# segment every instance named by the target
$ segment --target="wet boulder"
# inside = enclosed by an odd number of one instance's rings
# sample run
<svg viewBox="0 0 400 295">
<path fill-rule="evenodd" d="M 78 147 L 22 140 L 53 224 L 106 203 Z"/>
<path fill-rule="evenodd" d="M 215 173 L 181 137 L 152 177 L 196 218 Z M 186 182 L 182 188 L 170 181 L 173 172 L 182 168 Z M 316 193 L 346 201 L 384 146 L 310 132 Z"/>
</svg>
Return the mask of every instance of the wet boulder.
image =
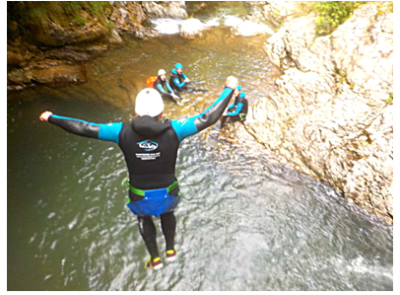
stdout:
<svg viewBox="0 0 400 295">
<path fill-rule="evenodd" d="M 91 55 L 86 52 L 81 52 L 71 49 L 73 48 L 68 48 L 62 47 L 64 48 L 52 49 L 45 52 L 45 57 L 49 59 L 55 59 L 72 61 L 79 62 L 86 61 L 90 59 Z"/>
<path fill-rule="evenodd" d="M 121 1 L 117 3 L 119 4 L 113 3 L 112 11 L 110 11 L 108 16 L 109 20 L 113 23 L 114 28 L 119 31 L 135 31 L 141 28 L 143 22 L 148 18 L 144 12 L 142 7 L 139 2 L 131 1 Z"/>
<path fill-rule="evenodd" d="M 25 42 L 19 37 L 15 40 L 11 41 L 7 44 L 7 65 L 13 67 L 23 67 L 27 65 L 31 60 L 39 58 L 43 58 L 43 52 L 39 50 L 36 46 Z"/>
<path fill-rule="evenodd" d="M 111 37 L 109 38 L 109 42 L 112 44 L 122 44 L 123 42 L 122 38 L 121 37 L 118 32 L 114 29 L 111 32 Z"/>
<path fill-rule="evenodd" d="M 31 80 L 38 83 L 42 84 L 57 85 L 64 85 L 74 83 L 82 83 L 86 81 L 86 79 L 83 67 L 78 65 L 66 65 L 64 64 L 42 69 L 38 68 L 31 70 Z"/>
<path fill-rule="evenodd" d="M 378 4 L 368 4 L 357 9 L 352 17 L 334 31 L 330 36 L 318 37 L 315 33 L 316 14 L 312 14 L 287 21 L 278 32 L 268 39 L 265 45 L 265 50 L 271 60 L 283 71 L 283 75 L 276 80 L 277 91 L 258 101 L 250 107 L 245 125 L 238 125 L 238 134 L 247 133 L 251 135 L 248 141 L 262 146 L 265 153 L 278 162 L 288 164 L 300 171 L 328 183 L 342 192 L 347 199 L 389 223 L 393 223 L 393 82 L 393 12 L 378 13 Z"/>
<path fill-rule="evenodd" d="M 91 42 L 100 40 L 106 38 L 110 33 L 110 29 L 104 25 L 96 19 L 91 20 L 89 18 L 83 26 L 76 25 L 71 23 L 69 26 L 62 26 L 59 24 L 54 22 L 50 22 L 43 26 L 33 28 L 34 34 L 33 38 L 37 43 L 48 46 L 56 47 L 80 43 Z"/>
<path fill-rule="evenodd" d="M 165 2 L 161 1 L 157 2 L 149 1 L 143 1 L 142 4 L 145 13 L 151 18 L 164 18 L 183 19 L 187 18 L 186 6 L 184 1 L 167 1 Z"/>
<path fill-rule="evenodd" d="M 15 86 L 33 83 L 45 84 L 51 86 L 63 86 L 68 84 L 81 83 L 86 82 L 86 75 L 84 66 L 69 63 L 56 60 L 51 60 L 47 59 L 39 62 L 31 66 L 26 67 L 22 69 L 16 69 L 11 71 L 7 74 L 8 82 L 11 89 L 13 84 Z"/>
</svg>

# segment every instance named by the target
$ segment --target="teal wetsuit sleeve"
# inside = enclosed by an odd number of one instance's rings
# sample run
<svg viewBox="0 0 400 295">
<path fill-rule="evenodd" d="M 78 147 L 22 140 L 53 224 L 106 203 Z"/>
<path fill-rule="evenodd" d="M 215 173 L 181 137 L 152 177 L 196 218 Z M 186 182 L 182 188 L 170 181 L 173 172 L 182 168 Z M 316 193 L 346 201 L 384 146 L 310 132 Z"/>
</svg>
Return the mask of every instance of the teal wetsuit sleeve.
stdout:
<svg viewBox="0 0 400 295">
<path fill-rule="evenodd" d="M 182 83 L 179 83 L 179 79 L 177 78 L 176 78 L 172 81 L 174 82 L 176 86 L 181 87 L 182 87 L 187 84 L 186 83 L 184 80 Z"/>
<path fill-rule="evenodd" d="M 168 82 L 166 80 L 166 86 L 169 92 L 173 92 L 173 91 Z"/>
<path fill-rule="evenodd" d="M 106 141 L 110 141 L 114 142 L 118 144 L 119 142 L 119 137 L 122 127 L 123 123 L 121 122 L 115 122 L 113 123 L 102 124 L 98 124 L 100 127 L 98 137 L 98 139 Z"/>
<path fill-rule="evenodd" d="M 180 142 L 185 138 L 191 135 L 193 135 L 210 126 L 217 122 L 217 121 L 221 116 L 229 102 L 232 97 L 233 91 L 231 88 L 225 88 L 219 98 L 204 112 L 192 117 L 186 119 L 180 120 L 172 120 L 171 123 L 172 126 L 175 131 Z"/>
<path fill-rule="evenodd" d="M 227 116 L 234 116 L 239 114 L 243 107 L 243 104 L 242 103 L 238 103 L 235 111 L 227 113 Z"/>
<path fill-rule="evenodd" d="M 179 142 L 180 142 L 185 138 L 191 135 L 195 134 L 199 132 L 194 122 L 194 121 L 196 117 L 191 117 L 191 118 L 180 120 L 173 120 L 172 119 L 171 124 L 177 135 Z"/>
<path fill-rule="evenodd" d="M 235 102 L 233 103 L 227 107 L 229 108 L 227 109 L 233 108 L 235 106 Z"/>
<path fill-rule="evenodd" d="M 182 77 L 185 79 L 187 79 L 187 77 L 182 71 Z"/>
<path fill-rule="evenodd" d="M 165 91 L 161 84 L 159 84 L 158 83 L 157 88 L 161 93 L 165 93 Z"/>
<path fill-rule="evenodd" d="M 101 124 L 93 123 L 78 119 L 67 117 L 59 116 L 54 114 L 49 117 L 49 122 L 58 126 L 62 128 L 71 133 L 82 136 L 92 138 L 108 141 L 112 141 L 118 144 L 119 142 L 119 135 L 122 128 L 123 122 Z"/>
</svg>

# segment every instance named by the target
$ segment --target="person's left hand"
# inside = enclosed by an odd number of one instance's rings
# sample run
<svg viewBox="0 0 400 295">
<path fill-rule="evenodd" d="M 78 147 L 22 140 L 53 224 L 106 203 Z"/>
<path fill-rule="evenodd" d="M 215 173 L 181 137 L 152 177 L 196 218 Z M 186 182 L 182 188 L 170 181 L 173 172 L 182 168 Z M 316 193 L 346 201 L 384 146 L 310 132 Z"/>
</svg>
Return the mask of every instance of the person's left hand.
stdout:
<svg viewBox="0 0 400 295">
<path fill-rule="evenodd" d="M 39 118 L 41 121 L 48 122 L 49 117 L 53 114 L 53 113 L 49 111 L 46 111 L 42 113 Z"/>
</svg>

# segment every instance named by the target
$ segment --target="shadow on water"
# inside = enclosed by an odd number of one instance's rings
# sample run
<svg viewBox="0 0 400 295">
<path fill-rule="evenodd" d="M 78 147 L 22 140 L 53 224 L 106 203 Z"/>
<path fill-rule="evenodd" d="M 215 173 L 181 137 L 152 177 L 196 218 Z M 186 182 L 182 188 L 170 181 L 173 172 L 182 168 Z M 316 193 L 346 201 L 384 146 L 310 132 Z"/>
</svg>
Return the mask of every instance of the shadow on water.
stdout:
<svg viewBox="0 0 400 295">
<path fill-rule="evenodd" d="M 178 154 L 177 171 L 183 198 L 176 211 L 178 260 L 158 271 L 145 271 L 142 266 L 147 253 L 139 233 L 136 219 L 125 206 L 126 191 L 122 183 L 127 174 L 123 156 L 115 144 L 78 137 L 38 121 L 38 115 L 46 108 L 58 114 L 81 118 L 94 122 L 127 121 L 132 118 L 133 104 L 129 101 L 144 85 L 145 79 L 163 68 L 169 72 L 176 61 L 183 63 L 185 73 L 194 80 L 205 80 L 206 93 L 185 94 L 191 101 L 181 108 L 166 101 L 166 117 L 175 119 L 198 113 L 217 98 L 226 77 L 234 73 L 239 79 L 251 103 L 274 90 L 273 80 L 280 73 L 269 62 L 262 51 L 263 38 L 235 37 L 227 33 L 228 28 L 218 28 L 210 32 L 205 38 L 187 41 L 171 35 L 142 42 L 125 37 L 129 46 L 116 48 L 88 66 L 89 80 L 87 84 L 59 89 L 38 87 L 10 95 L 7 112 L 8 130 L 8 182 L 8 290 L 393 290 L 393 229 L 348 204 L 331 188 L 286 167 L 270 164 L 266 158 L 216 141 L 208 132 L 185 139 Z M 160 251 L 165 247 L 157 219 Z"/>
</svg>

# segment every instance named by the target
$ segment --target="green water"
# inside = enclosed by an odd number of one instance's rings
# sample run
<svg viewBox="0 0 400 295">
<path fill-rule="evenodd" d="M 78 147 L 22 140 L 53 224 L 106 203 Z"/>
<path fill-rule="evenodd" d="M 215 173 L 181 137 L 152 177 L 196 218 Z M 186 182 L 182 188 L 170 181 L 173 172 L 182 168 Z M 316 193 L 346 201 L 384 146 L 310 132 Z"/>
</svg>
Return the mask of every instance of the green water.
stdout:
<svg viewBox="0 0 400 295">
<path fill-rule="evenodd" d="M 115 48 L 86 66 L 90 78 L 86 84 L 57 89 L 40 86 L 8 94 L 7 125 L 7 162 L 8 290 L 393 290 L 393 228 L 347 203 L 332 189 L 287 167 L 270 164 L 266 158 L 219 141 L 215 135 L 219 130 L 208 130 L 182 141 L 177 162 L 177 174 L 183 197 L 176 211 L 178 260 L 157 271 L 146 271 L 143 267 L 147 253 L 139 233 L 136 219 L 125 206 L 127 194 L 123 181 L 127 174 L 123 156 L 115 144 L 76 136 L 37 119 L 43 110 L 100 123 L 132 119 L 132 104 L 130 100 L 144 84 L 145 79 L 163 68 L 169 72 L 176 61 L 183 63 L 185 73 L 193 80 L 204 80 L 199 86 L 209 91 L 183 95 L 191 100 L 182 108 L 166 101 L 166 117 L 176 119 L 198 113 L 218 97 L 226 76 L 233 74 L 238 77 L 251 103 L 274 89 L 274 80 L 279 74 L 261 50 L 265 37 L 243 38 L 230 35 L 228 28 L 216 28 L 203 39 L 185 41 L 174 35 L 140 42 L 125 35 L 127 45 Z M 165 246 L 157 218 L 160 251 Z"/>
</svg>

